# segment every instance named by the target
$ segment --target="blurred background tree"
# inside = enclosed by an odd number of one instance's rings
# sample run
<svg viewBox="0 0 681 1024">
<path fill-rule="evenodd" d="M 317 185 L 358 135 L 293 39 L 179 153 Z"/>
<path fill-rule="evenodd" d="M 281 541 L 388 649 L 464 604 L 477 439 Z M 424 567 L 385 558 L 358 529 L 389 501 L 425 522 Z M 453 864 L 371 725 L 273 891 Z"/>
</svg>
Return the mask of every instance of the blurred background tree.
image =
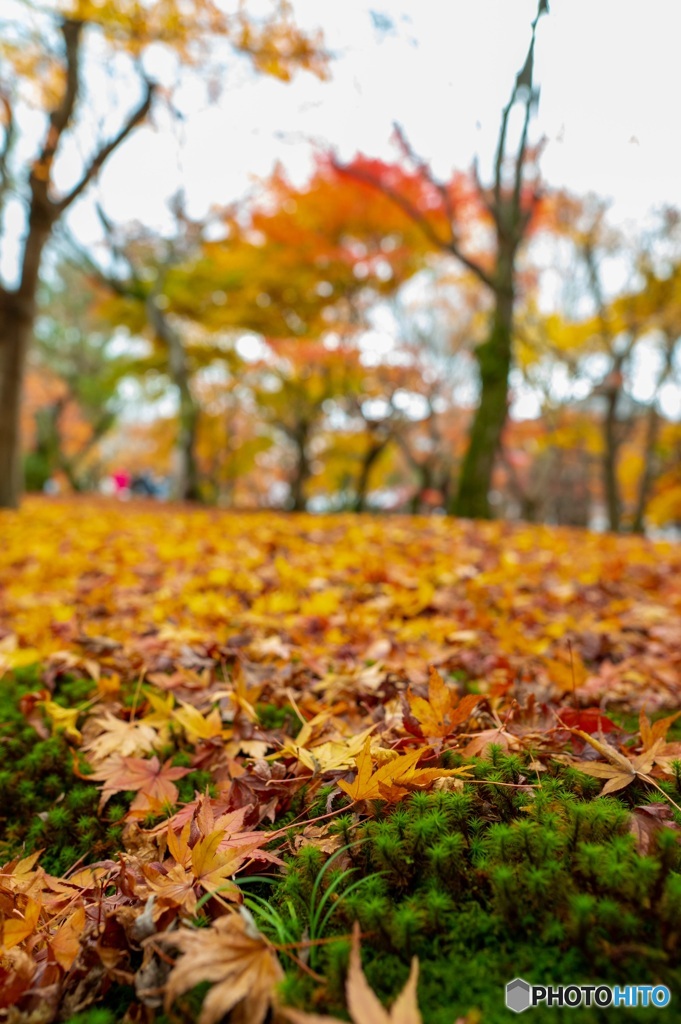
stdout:
<svg viewBox="0 0 681 1024">
<path fill-rule="evenodd" d="M 12 0 L 0 23 L 0 102 L 3 136 L 0 146 L 0 210 L 10 194 L 19 193 L 24 201 L 25 221 L 15 285 L 0 285 L 0 506 L 16 506 L 20 496 L 22 468 L 20 427 L 24 377 L 37 309 L 36 303 L 44 250 L 57 223 L 97 177 L 106 162 L 147 117 L 154 101 L 155 84 L 143 69 L 142 56 L 149 46 L 167 46 L 182 63 L 195 66 L 205 59 L 214 41 L 225 40 L 235 51 L 248 55 L 259 72 L 286 80 L 300 67 L 322 75 L 326 65 L 319 38 L 309 38 L 294 26 L 286 0 L 279 0 L 270 18 L 254 22 L 243 4 L 230 16 L 214 0 L 152 0 L 143 6 L 134 0 L 57 0 L 40 10 L 27 0 Z M 121 57 L 127 58 L 126 72 L 137 76 L 140 98 L 117 118 L 117 126 L 93 146 L 85 113 L 110 121 L 111 110 L 101 108 L 101 98 L 90 95 L 87 80 L 98 60 L 113 64 Z M 27 156 L 20 138 L 27 111 L 41 122 Z M 59 160 L 65 158 L 76 171 L 65 188 L 57 188 Z"/>
<path fill-rule="evenodd" d="M 187 186 L 166 197 L 163 224 L 114 217 L 115 201 L 95 183 L 103 164 L 149 117 L 180 124 L 179 90 L 153 85 L 145 60 L 162 49 L 211 103 L 239 53 L 255 74 L 287 79 L 300 67 L 323 77 L 329 62 L 318 35 L 297 27 L 289 4 L 148 3 L 51 3 L 37 11 L 24 0 L 10 0 L 0 55 L 2 244 L 17 266 L 0 293 L 0 504 L 16 504 L 19 422 L 26 484 L 30 489 L 94 489 L 116 480 L 156 479 L 159 493 L 231 507 L 452 513 L 637 531 L 681 523 L 680 355 L 681 217 L 669 204 L 635 224 L 614 216 L 606 198 L 547 186 L 538 173 L 543 143 L 533 135 L 538 104 L 534 34 L 546 4 L 533 5 L 524 55 L 496 129 L 487 175 L 474 160 L 467 170 L 449 170 L 420 156 L 404 130 L 396 129 L 397 157 L 342 159 L 319 144 L 304 174 L 278 164 L 240 196 L 195 210 Z M 109 59 L 121 96 L 104 93 L 94 78 L 94 57 Z M 87 192 L 97 229 L 88 241 L 70 211 Z"/>
</svg>

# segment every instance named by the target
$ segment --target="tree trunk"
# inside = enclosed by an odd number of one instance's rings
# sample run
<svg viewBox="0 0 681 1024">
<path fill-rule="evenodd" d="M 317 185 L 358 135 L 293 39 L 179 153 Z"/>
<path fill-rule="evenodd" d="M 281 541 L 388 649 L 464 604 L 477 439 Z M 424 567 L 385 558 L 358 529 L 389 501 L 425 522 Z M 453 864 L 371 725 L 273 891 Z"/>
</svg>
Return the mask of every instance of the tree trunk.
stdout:
<svg viewBox="0 0 681 1024">
<path fill-rule="evenodd" d="M 190 381 L 190 371 L 183 341 L 176 329 L 168 320 L 157 303 L 155 295 L 150 295 L 146 302 L 146 311 L 149 322 L 160 341 L 166 345 L 168 353 L 168 363 L 171 377 L 178 391 L 179 403 L 178 417 L 179 421 L 175 445 L 174 485 L 175 495 L 179 500 L 201 501 L 200 483 L 196 455 L 196 445 L 198 428 L 199 410 L 191 390 Z"/>
<path fill-rule="evenodd" d="M 489 494 L 494 466 L 508 412 L 508 380 L 511 367 L 513 320 L 513 287 L 508 285 L 497 293 L 490 336 L 475 352 L 479 368 L 481 388 L 479 404 L 470 430 L 468 446 L 461 471 L 457 493 L 451 510 L 455 515 L 468 518 L 490 518 Z"/>
<path fill-rule="evenodd" d="M 606 414 L 603 427 L 604 431 L 604 449 L 602 465 L 603 471 L 603 483 L 610 531 L 619 533 L 621 524 L 621 506 L 617 473 L 618 445 L 616 412 L 619 392 L 617 388 L 613 387 L 608 390 L 606 397 L 607 399 Z"/>
<path fill-rule="evenodd" d="M 365 511 L 367 494 L 371 471 L 378 458 L 388 443 L 388 439 L 384 439 L 374 444 L 368 448 L 363 458 L 357 483 L 355 499 L 353 506 L 353 510 L 359 513 Z"/>
<path fill-rule="evenodd" d="M 144 99 L 115 136 L 86 161 L 82 176 L 61 200 L 51 199 L 52 180 L 51 169 L 63 134 L 68 130 L 79 97 L 80 51 L 84 21 L 66 17 L 60 22 L 64 45 L 64 86 L 59 98 L 48 114 L 47 130 L 38 154 L 29 172 L 28 222 L 21 262 L 20 282 L 16 290 L 0 290 L 0 507 L 18 507 L 22 490 L 22 455 L 20 433 L 20 413 L 26 364 L 36 313 L 36 298 L 42 254 L 54 225 L 97 175 L 109 157 L 150 111 L 154 87 L 147 81 Z"/>
<path fill-rule="evenodd" d="M 198 409 L 190 393 L 187 399 L 188 385 L 186 391 L 180 390 L 179 426 L 176 441 L 176 484 L 177 494 L 180 500 L 193 501 L 201 501 L 201 493 L 196 455 L 196 446 L 198 427 Z"/>
<path fill-rule="evenodd" d="M 418 478 L 418 485 L 417 490 L 410 500 L 409 507 L 411 514 L 418 514 L 422 512 L 424 508 L 424 502 L 423 497 L 425 493 L 433 489 L 433 469 L 429 460 L 416 466 Z"/>
<path fill-rule="evenodd" d="M 23 489 L 23 457 L 20 434 L 20 415 L 27 356 L 33 328 L 34 306 L 32 300 L 25 300 L 16 293 L 4 293 L 0 310 L 0 507 L 16 508 L 19 504 Z"/>
<path fill-rule="evenodd" d="M 659 428 L 660 417 L 653 401 L 648 411 L 644 452 L 644 462 L 642 474 L 639 483 L 636 508 L 632 525 L 632 531 L 641 534 L 645 532 L 645 514 L 654 476 L 653 465 L 655 450 Z"/>
<path fill-rule="evenodd" d="M 311 469 L 307 454 L 307 430 L 293 439 L 296 446 L 297 459 L 291 484 L 289 506 L 291 511 L 297 512 L 306 511 L 305 485 L 311 473 Z"/>
</svg>

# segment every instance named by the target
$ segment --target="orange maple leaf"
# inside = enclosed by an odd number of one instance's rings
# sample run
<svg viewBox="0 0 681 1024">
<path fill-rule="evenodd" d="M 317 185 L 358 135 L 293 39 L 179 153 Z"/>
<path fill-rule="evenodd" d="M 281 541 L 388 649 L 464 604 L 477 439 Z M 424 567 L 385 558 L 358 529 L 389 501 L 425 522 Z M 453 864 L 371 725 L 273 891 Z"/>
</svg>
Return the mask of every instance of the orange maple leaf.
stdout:
<svg viewBox="0 0 681 1024">
<path fill-rule="evenodd" d="M 73 964 L 80 949 L 80 937 L 85 927 L 86 921 L 85 909 L 82 905 L 77 907 L 61 925 L 49 941 L 49 947 L 54 959 L 67 972 Z"/>
<path fill-rule="evenodd" d="M 426 785 L 438 778 L 456 776 L 465 776 L 472 771 L 472 766 L 463 766 L 455 769 L 425 768 L 419 769 L 415 767 L 421 756 L 430 750 L 430 747 L 416 749 L 387 761 L 374 771 L 369 738 L 367 738 L 363 750 L 355 760 L 359 772 L 351 784 L 342 780 L 337 784 L 355 801 L 364 800 L 383 799 L 392 802 L 401 798 L 411 789 Z"/>
<path fill-rule="evenodd" d="M 254 857 L 264 853 L 260 848 L 269 841 L 267 833 L 250 833 L 246 842 L 239 835 L 229 836 L 223 828 L 218 828 L 200 839 L 193 846 L 189 845 L 191 823 L 187 822 L 178 836 L 170 826 L 167 830 L 168 851 L 173 861 L 166 861 L 160 869 L 151 864 L 141 866 L 149 885 L 162 899 L 172 904 L 183 907 L 190 913 L 194 912 L 197 900 L 197 891 L 199 887 L 211 895 L 218 895 L 235 902 L 241 902 L 241 891 L 233 878 L 240 868 Z M 282 862 L 275 857 L 277 864 Z"/>
<path fill-rule="evenodd" d="M 651 723 L 644 710 L 641 710 L 639 717 L 639 727 L 644 751 L 652 748 L 658 740 L 666 741 L 667 732 L 671 726 L 681 715 L 680 711 Z"/>
<path fill-rule="evenodd" d="M 429 674 L 428 699 L 416 696 L 409 688 L 407 696 L 408 702 L 412 713 L 419 723 L 422 735 L 428 739 L 443 739 L 467 719 L 477 704 L 483 699 L 482 695 L 466 694 L 459 700 L 454 690 L 447 685 L 441 675 L 435 668 L 431 666 Z"/>
<path fill-rule="evenodd" d="M 37 930 L 41 909 L 41 901 L 28 898 L 22 914 L 17 907 L 14 912 L 18 916 L 4 919 L 2 935 L 2 948 L 6 950 L 22 942 Z"/>
</svg>

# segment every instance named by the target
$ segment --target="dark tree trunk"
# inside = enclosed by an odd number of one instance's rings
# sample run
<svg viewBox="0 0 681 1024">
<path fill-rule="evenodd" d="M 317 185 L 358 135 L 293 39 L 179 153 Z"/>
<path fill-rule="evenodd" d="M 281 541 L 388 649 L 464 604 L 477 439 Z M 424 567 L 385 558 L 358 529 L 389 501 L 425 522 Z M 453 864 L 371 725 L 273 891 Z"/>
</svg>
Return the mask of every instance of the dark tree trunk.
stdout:
<svg viewBox="0 0 681 1024">
<path fill-rule="evenodd" d="M 547 0 L 538 0 L 537 13 L 531 27 L 531 40 L 524 63 L 516 78 L 509 101 L 503 111 L 496 149 L 494 182 L 490 189 L 483 187 L 474 171 L 480 197 L 495 226 L 497 247 L 489 266 L 478 259 L 477 255 L 467 253 L 461 243 L 461 225 L 444 183 L 438 181 L 425 160 L 416 155 L 398 128 L 398 139 L 414 167 L 442 197 L 442 211 L 449 225 L 446 234 L 408 197 L 368 171 L 336 163 L 338 169 L 379 189 L 420 226 L 432 247 L 453 256 L 488 288 L 493 298 L 494 310 L 489 337 L 476 351 L 481 386 L 480 403 L 473 420 L 456 496 L 448 511 L 463 517 L 490 518 L 489 493 L 494 465 L 507 415 L 508 379 L 512 363 L 513 310 L 517 253 L 526 235 L 540 196 L 538 187 L 526 181 L 525 167 L 528 156 L 528 131 L 531 114 L 539 95 L 533 84 L 535 35 L 539 18 L 549 10 Z M 509 118 L 517 103 L 524 111 L 520 139 L 511 159 L 507 146 Z"/>
<path fill-rule="evenodd" d="M 468 518 L 490 518 L 489 489 L 495 462 L 508 412 L 508 381 L 512 360 L 513 313 L 513 288 L 509 286 L 497 295 L 490 336 L 476 351 L 481 386 L 480 401 L 472 422 L 467 450 L 462 467 L 456 496 L 451 510 L 455 515 Z"/>
<path fill-rule="evenodd" d="M 356 487 L 356 494 L 353 508 L 355 512 L 363 512 L 366 507 L 366 500 L 368 491 L 371 472 L 376 462 L 388 443 L 388 438 L 372 444 L 367 450 L 362 461 Z"/>
<path fill-rule="evenodd" d="M 146 300 L 146 312 L 150 325 L 159 339 L 167 348 L 170 374 L 179 396 L 178 429 L 175 445 L 175 495 L 180 500 L 201 501 L 200 481 L 196 456 L 196 448 L 199 414 L 199 409 L 192 393 L 190 382 L 190 370 L 183 341 L 176 329 L 168 320 L 152 295 Z"/>
<path fill-rule="evenodd" d="M 15 298 L 11 296 L 4 301 L 0 322 L 0 507 L 14 508 L 18 506 L 23 488 L 23 468 L 20 438 L 20 414 L 27 353 L 32 331 L 33 317 L 27 312 L 22 313 Z"/>
<path fill-rule="evenodd" d="M 296 462 L 290 488 L 289 509 L 297 513 L 306 510 L 305 486 L 311 474 L 311 468 L 307 453 L 308 431 L 304 428 L 293 439 L 296 449 Z"/>
<path fill-rule="evenodd" d="M 433 490 L 433 469 L 429 461 L 415 466 L 419 478 L 417 491 L 410 500 L 410 513 L 417 514 L 423 511 L 424 505 L 424 494 L 428 491 Z"/>
<path fill-rule="evenodd" d="M 647 416 L 643 471 L 639 483 L 636 507 L 632 527 L 633 532 L 643 534 L 645 529 L 645 513 L 654 477 L 654 468 L 655 450 L 659 429 L 660 418 L 654 403 L 649 408 Z"/>
<path fill-rule="evenodd" d="M 608 517 L 609 527 L 612 532 L 619 532 L 621 525 L 621 503 L 617 473 L 618 451 L 619 445 L 617 415 L 617 406 L 619 391 L 616 387 L 608 388 L 606 396 L 606 413 L 603 424 L 604 438 L 604 450 L 602 464 L 604 493 Z"/>
<path fill-rule="evenodd" d="M 180 500 L 198 501 L 202 499 L 196 452 L 199 413 L 196 405 L 187 385 L 187 392 L 180 391 L 179 427 L 176 442 L 176 486 L 177 494 Z"/>
<path fill-rule="evenodd" d="M 16 291 L 2 291 L 0 310 L 0 507 L 18 507 L 23 492 L 23 457 L 20 432 L 20 417 L 28 353 L 36 314 L 36 297 L 42 253 L 53 225 L 49 208 L 34 197 L 23 255 L 21 281 Z"/>
</svg>

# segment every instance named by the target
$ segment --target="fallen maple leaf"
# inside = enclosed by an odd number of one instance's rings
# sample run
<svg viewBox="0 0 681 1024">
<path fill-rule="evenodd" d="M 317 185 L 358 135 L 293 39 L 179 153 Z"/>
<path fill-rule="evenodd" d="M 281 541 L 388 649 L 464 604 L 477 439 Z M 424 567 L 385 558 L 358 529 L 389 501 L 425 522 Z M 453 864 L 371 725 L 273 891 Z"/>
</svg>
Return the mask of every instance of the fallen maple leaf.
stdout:
<svg viewBox="0 0 681 1024">
<path fill-rule="evenodd" d="M 587 708 L 562 708 L 558 716 L 561 723 L 569 728 L 575 728 L 591 734 L 596 733 L 607 733 L 618 730 L 618 726 L 597 707 Z"/>
<path fill-rule="evenodd" d="M 182 951 L 182 955 L 169 975 L 165 998 L 165 1010 L 169 1010 L 176 997 L 203 981 L 212 982 L 213 986 L 204 998 L 197 1024 L 215 1024 L 234 1009 L 230 1020 L 239 1020 L 247 1024 L 262 1024 L 274 999 L 275 986 L 284 978 L 284 973 L 272 948 L 258 931 L 246 910 L 239 914 L 230 914 L 213 921 L 210 928 L 195 929 L 181 928 L 162 939 Z"/>
<path fill-rule="evenodd" d="M 679 827 L 674 820 L 674 812 L 669 804 L 658 803 L 634 807 L 631 815 L 629 831 L 635 838 L 637 852 L 642 855 L 646 855 L 654 851 L 658 835 L 662 829 L 670 829 L 678 831 Z"/>
<path fill-rule="evenodd" d="M 150 887 L 160 898 L 173 905 L 182 906 L 189 914 L 196 910 L 198 886 L 211 895 L 219 895 L 224 899 L 240 902 L 242 898 L 241 890 L 232 878 L 244 864 L 256 856 L 281 864 L 281 859 L 260 849 L 270 838 L 265 832 L 229 835 L 224 828 L 219 827 L 197 841 L 193 846 L 189 845 L 191 826 L 195 819 L 185 824 L 178 836 L 171 826 L 167 828 L 168 851 L 173 859 L 164 863 L 161 869 L 152 864 L 142 864 L 142 870 Z"/>
<path fill-rule="evenodd" d="M 103 782 L 99 807 L 100 812 L 112 794 L 124 791 L 136 791 L 138 795 L 131 806 L 131 812 L 137 812 L 137 816 L 144 816 L 148 811 L 161 809 L 166 804 L 176 804 L 178 792 L 173 780 L 180 779 L 190 772 L 190 768 L 172 767 L 170 758 L 162 766 L 155 755 L 149 759 L 127 756 L 119 756 L 113 755 L 89 777 L 95 780 Z"/>
<path fill-rule="evenodd" d="M 88 726 L 98 734 L 81 748 L 97 761 L 101 761 L 115 754 L 126 756 L 150 753 L 155 749 L 163 745 L 163 741 L 156 729 L 142 720 L 129 722 L 116 718 L 112 713 L 107 711 L 101 716 L 89 720 Z"/>
<path fill-rule="evenodd" d="M 398 756 L 384 763 L 374 772 L 369 738 L 367 738 L 363 750 L 355 760 L 359 772 L 351 784 L 341 780 L 338 784 L 354 801 L 380 799 L 391 801 L 399 799 L 412 788 L 426 785 L 438 778 L 455 776 L 464 777 L 472 771 L 472 766 L 464 766 L 453 769 L 430 768 L 420 769 L 414 767 L 420 758 L 430 748 L 420 748 Z"/>
<path fill-rule="evenodd" d="M 22 914 L 16 906 L 15 913 L 19 916 L 4 919 L 2 935 L 2 947 L 5 951 L 22 942 L 37 929 L 41 910 L 41 902 L 29 897 Z"/>
<path fill-rule="evenodd" d="M 644 751 L 652 748 L 658 740 L 666 741 L 667 733 L 672 724 L 681 716 L 681 710 L 675 713 L 660 719 L 651 724 L 644 710 L 641 710 L 639 717 L 639 727 Z"/>
<path fill-rule="evenodd" d="M 662 741 L 658 739 L 655 746 L 632 759 L 621 754 L 608 744 L 602 743 L 583 731 L 578 729 L 572 730 L 595 749 L 607 760 L 607 764 L 594 761 L 572 761 L 568 762 L 580 771 L 591 776 L 608 780 L 599 794 L 604 796 L 624 788 L 638 778 L 648 783 L 655 784 L 648 774 L 653 766 L 657 752 Z"/>
<path fill-rule="evenodd" d="M 422 1018 L 417 1003 L 418 962 L 416 956 L 412 960 L 410 973 L 406 984 L 389 1011 L 384 1008 L 370 987 L 362 970 L 359 943 L 360 928 L 356 921 L 353 928 L 352 945 L 349 968 L 346 984 L 346 1000 L 352 1024 L 422 1024 Z M 284 1008 L 282 1013 L 293 1024 L 342 1024 L 339 1018 L 307 1013 L 296 1010 Z"/>
<path fill-rule="evenodd" d="M 81 711 L 79 708 L 65 708 L 51 700 L 44 700 L 39 703 L 49 718 L 55 731 L 63 730 L 66 737 L 75 743 L 80 744 L 82 740 L 82 733 L 76 728 L 76 723 Z"/>
<path fill-rule="evenodd" d="M 467 694 L 459 700 L 455 691 L 446 684 L 442 675 L 432 666 L 429 673 L 428 700 L 415 696 L 409 688 L 407 698 L 412 715 L 419 723 L 421 734 L 427 739 L 443 739 L 467 719 L 477 704 L 483 699 L 483 695 Z"/>
<path fill-rule="evenodd" d="M 502 725 L 498 727 L 483 730 L 473 736 L 461 753 L 468 758 L 479 756 L 484 756 L 490 746 L 498 746 L 507 751 L 521 749 L 521 740 L 507 731 Z"/>
<path fill-rule="evenodd" d="M 49 942 L 49 948 L 54 958 L 61 967 L 66 971 L 70 969 L 78 954 L 80 947 L 80 937 L 85 927 L 86 919 L 85 911 L 83 906 L 79 906 L 62 924 L 51 938 Z"/>
<path fill-rule="evenodd" d="M 208 715 L 204 717 L 196 707 L 181 701 L 180 706 L 171 712 L 171 717 L 181 725 L 189 741 L 195 743 L 202 738 L 206 740 L 218 737 L 222 734 L 222 723 L 220 713 L 217 707 L 214 707 Z"/>
<path fill-rule="evenodd" d="M 376 726 L 372 725 L 354 736 L 347 739 L 328 740 L 307 746 L 303 745 L 310 740 L 301 739 L 306 727 L 301 732 L 295 741 L 291 741 L 285 744 L 275 757 L 290 755 L 294 756 L 307 768 L 315 774 L 350 767 L 352 763 L 363 747 L 367 737 L 374 731 Z"/>
<path fill-rule="evenodd" d="M 194 800 L 180 808 L 172 817 L 160 823 L 147 833 L 152 835 L 164 832 L 170 827 L 176 832 L 180 832 L 188 822 L 195 820 L 201 835 L 207 835 L 217 827 L 221 828 L 227 837 L 240 832 L 245 818 L 248 812 L 252 811 L 252 805 L 247 805 L 223 814 L 226 804 L 217 799 L 213 799 L 203 794 L 197 794 Z M 216 818 L 216 809 L 219 814 Z"/>
</svg>

